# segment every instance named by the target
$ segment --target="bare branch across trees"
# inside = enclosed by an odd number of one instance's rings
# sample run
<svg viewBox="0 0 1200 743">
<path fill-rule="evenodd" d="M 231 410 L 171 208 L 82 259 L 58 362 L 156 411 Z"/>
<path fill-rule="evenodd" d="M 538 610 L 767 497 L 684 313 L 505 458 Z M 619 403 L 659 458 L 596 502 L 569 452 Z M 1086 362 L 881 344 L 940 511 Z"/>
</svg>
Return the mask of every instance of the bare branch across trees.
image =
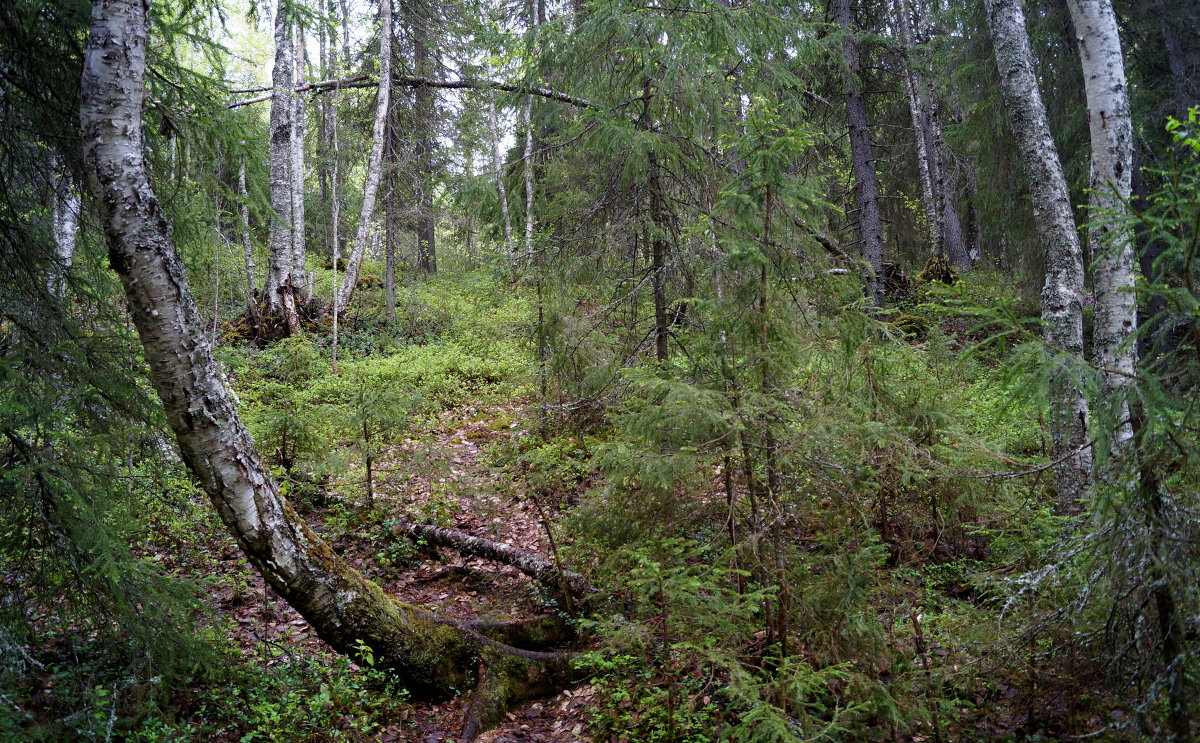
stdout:
<svg viewBox="0 0 1200 743">
<path fill-rule="evenodd" d="M 412 88 L 425 87 L 443 89 L 495 90 L 532 95 L 587 109 L 602 110 L 606 107 L 589 100 L 543 87 L 518 84 L 486 79 L 478 80 L 463 79 L 457 80 L 440 80 L 408 75 L 397 75 L 392 78 L 396 84 Z M 350 77 L 312 82 L 295 88 L 294 92 L 320 94 L 335 90 L 376 87 L 380 84 L 377 78 L 365 73 Z M 233 109 L 270 100 L 274 94 L 269 92 L 263 95 L 230 103 L 227 108 Z M 245 89 L 237 92 L 258 92 L 263 89 Z"/>
</svg>

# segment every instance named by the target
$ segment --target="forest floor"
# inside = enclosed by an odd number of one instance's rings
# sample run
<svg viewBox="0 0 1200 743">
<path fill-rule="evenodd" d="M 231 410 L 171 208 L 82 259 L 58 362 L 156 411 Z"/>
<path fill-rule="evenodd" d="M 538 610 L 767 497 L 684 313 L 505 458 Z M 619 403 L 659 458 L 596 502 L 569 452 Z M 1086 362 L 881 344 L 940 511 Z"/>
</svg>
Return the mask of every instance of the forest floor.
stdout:
<svg viewBox="0 0 1200 743">
<path fill-rule="evenodd" d="M 486 446 L 530 434 L 517 421 L 527 413 L 522 404 L 510 401 L 461 406 L 443 411 L 427 430 L 416 431 L 384 451 L 376 481 L 376 511 L 383 519 L 331 529 L 341 510 L 327 507 L 302 510 L 311 527 L 332 540 L 335 549 L 366 575 L 380 581 L 387 592 L 401 601 L 458 619 L 503 620 L 536 616 L 553 610 L 541 598 L 534 582 L 514 568 L 444 550 L 391 565 L 380 545 L 382 540 L 408 541 L 406 537 L 387 534 L 387 524 L 421 515 L 451 527 L 553 558 L 539 506 L 523 492 L 522 485 L 487 464 Z M 247 566 L 231 540 L 224 550 L 217 569 L 236 577 L 211 594 L 215 610 L 233 617 L 232 637 L 245 654 L 257 657 L 264 644 L 281 651 L 271 663 L 295 663 L 301 655 L 329 651 L 305 620 L 266 586 L 258 574 Z M 586 685 L 510 710 L 504 723 L 478 738 L 483 743 L 586 741 L 586 713 L 595 691 Z M 456 738 L 471 696 L 464 695 L 440 704 L 414 703 L 408 716 L 388 726 L 378 740 L 432 743 Z M 365 509 L 365 493 L 360 482 L 339 482 L 333 490 L 358 494 L 349 505 L 356 513 Z"/>
</svg>

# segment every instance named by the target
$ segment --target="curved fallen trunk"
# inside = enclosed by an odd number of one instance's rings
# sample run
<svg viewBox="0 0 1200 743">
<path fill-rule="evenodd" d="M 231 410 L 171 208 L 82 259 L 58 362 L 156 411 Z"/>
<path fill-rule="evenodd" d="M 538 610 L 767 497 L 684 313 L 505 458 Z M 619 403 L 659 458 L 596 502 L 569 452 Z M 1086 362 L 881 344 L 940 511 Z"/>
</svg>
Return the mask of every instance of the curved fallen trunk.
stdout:
<svg viewBox="0 0 1200 743">
<path fill-rule="evenodd" d="M 400 531 L 411 538 L 424 541 L 432 545 L 450 548 L 461 553 L 490 560 L 514 567 L 540 584 L 553 590 L 567 590 L 574 598 L 584 598 L 596 591 L 585 576 L 571 571 L 562 570 L 553 562 L 537 554 L 514 546 L 472 535 L 464 531 L 424 524 L 409 523 L 399 527 Z"/>
<path fill-rule="evenodd" d="M 414 697 L 443 698 L 475 684 L 480 668 L 505 688 L 497 703 L 509 704 L 566 684 L 570 678 L 568 655 L 517 650 L 480 633 L 393 599 L 347 564 L 298 518 L 269 474 L 227 391 L 212 353 L 165 219 L 148 177 L 142 133 L 147 36 L 146 0 L 95 0 L 81 89 L 81 123 L 89 185 L 97 202 L 113 268 L 120 276 L 151 374 L 186 464 L 203 487 L 238 544 L 269 585 L 305 617 L 323 640 L 340 652 L 358 656 L 368 646 L 380 665 L 394 670 Z M 492 704 L 485 719 L 495 718 Z"/>
</svg>

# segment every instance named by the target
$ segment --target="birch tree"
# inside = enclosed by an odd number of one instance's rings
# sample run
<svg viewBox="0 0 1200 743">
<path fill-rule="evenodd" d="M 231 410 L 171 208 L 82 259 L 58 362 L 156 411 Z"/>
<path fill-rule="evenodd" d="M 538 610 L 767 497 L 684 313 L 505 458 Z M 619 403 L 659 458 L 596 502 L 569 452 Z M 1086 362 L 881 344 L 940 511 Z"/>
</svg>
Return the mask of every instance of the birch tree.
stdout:
<svg viewBox="0 0 1200 743">
<path fill-rule="evenodd" d="M 970 269 L 972 261 L 951 193 L 949 159 L 943 131 L 938 94 L 933 80 L 918 69 L 913 59 L 918 42 L 908 2 L 904 0 L 893 0 L 893 14 L 905 55 L 903 77 L 913 125 L 922 185 L 922 199 L 929 228 L 930 252 L 932 257 L 947 259 L 961 270 Z M 921 2 L 914 2 L 912 7 L 918 18 L 917 24 L 924 41 L 929 40 L 927 9 Z"/>
<path fill-rule="evenodd" d="M 248 311 L 253 315 L 255 304 L 255 269 L 250 230 L 250 219 L 249 198 L 246 180 L 245 156 L 243 156 L 239 159 L 238 180 L 238 192 L 240 200 L 240 207 L 241 229 L 246 287 L 246 298 Z"/>
<path fill-rule="evenodd" d="M 300 331 L 295 301 L 296 283 L 294 279 L 295 221 L 293 190 L 295 186 L 294 173 L 294 135 L 296 104 L 294 52 L 289 0 L 279 0 L 274 23 L 275 55 L 272 79 L 269 155 L 269 198 L 272 211 L 268 241 L 268 270 L 264 290 L 266 311 L 269 316 L 284 319 L 289 335 Z"/>
<path fill-rule="evenodd" d="M 149 179 L 143 131 L 144 85 L 148 41 L 146 0 L 95 0 L 81 86 L 80 121 L 88 183 L 97 204 L 112 266 L 123 284 L 128 308 L 143 347 L 152 382 L 162 402 L 183 459 L 246 556 L 273 589 L 309 621 L 319 636 L 339 652 L 358 654 L 368 647 L 377 665 L 393 669 L 416 698 L 443 698 L 478 683 L 480 687 L 463 737 L 470 740 L 481 728 L 502 718 L 507 704 L 557 689 L 570 674 L 562 654 L 518 650 L 483 634 L 505 625 L 462 623 L 395 600 L 341 558 L 295 514 L 269 473 L 226 388 L 170 233 L 169 225 Z"/>
<path fill-rule="evenodd" d="M 304 149 L 306 118 L 306 108 L 303 96 L 295 95 L 292 101 L 294 115 L 290 141 L 292 220 L 291 243 L 294 293 L 298 296 L 303 292 L 306 302 L 310 302 L 312 289 L 307 270 L 306 257 L 304 190 L 305 184 L 305 156 Z M 306 80 L 305 28 L 297 22 L 294 26 L 295 48 L 293 71 L 293 89 L 300 87 Z"/>
<path fill-rule="evenodd" d="M 1031 192 L 1034 221 L 1044 246 L 1046 267 L 1041 314 L 1046 342 L 1060 357 L 1051 379 L 1050 410 L 1051 456 L 1056 460 L 1055 475 L 1060 511 L 1077 513 L 1082 496 L 1089 490 L 1092 474 L 1092 455 L 1087 445 L 1089 406 L 1077 378 L 1068 370 L 1072 357 L 1081 358 L 1084 354 L 1082 299 L 1084 287 L 1083 256 L 1060 159 L 1051 134 L 1035 71 L 1021 0 L 986 0 L 986 9 L 1004 103 Z"/>
<path fill-rule="evenodd" d="M 57 297 L 65 293 L 67 276 L 73 261 L 79 225 L 81 204 L 80 193 L 70 177 L 61 174 L 54 177 L 53 190 L 53 200 L 51 213 L 52 231 L 55 247 L 55 257 L 48 282 L 48 290 Z"/>
<path fill-rule="evenodd" d="M 533 154 L 532 103 L 532 96 L 527 96 L 523 110 L 523 121 L 525 133 L 523 152 L 523 178 L 525 201 L 524 248 L 526 260 L 532 260 L 533 252 L 534 220 L 534 187 Z"/>
<path fill-rule="evenodd" d="M 1114 448 L 1118 451 L 1125 448 L 1134 434 L 1128 419 L 1126 398 L 1134 376 L 1136 345 L 1132 339 L 1137 327 L 1136 299 L 1132 290 L 1135 280 L 1132 236 L 1124 223 L 1131 195 L 1133 164 L 1133 134 L 1125 72 L 1116 16 L 1110 0 L 1068 0 L 1081 58 L 1088 109 L 1091 152 L 1091 221 L 1088 235 L 1095 262 L 1093 281 L 1096 295 L 1093 340 L 1093 360 L 1103 371 L 1105 399 L 1118 406 L 1114 413 L 1119 424 L 1114 432 Z"/>
<path fill-rule="evenodd" d="M 392 9 L 391 0 L 380 0 L 380 80 L 385 83 L 378 86 L 375 114 L 372 129 L 372 144 L 365 182 L 361 211 L 342 283 L 334 304 L 343 308 L 348 306 L 355 290 L 361 265 L 366 253 L 381 174 L 385 126 L 389 110 L 389 95 L 391 86 L 385 82 L 391 79 L 391 65 Z"/>
<path fill-rule="evenodd" d="M 501 141 L 494 93 L 490 93 L 488 106 L 489 122 L 489 132 L 491 137 L 493 169 L 496 175 L 498 195 L 502 218 L 506 251 L 511 256 L 515 256 L 512 223 L 504 177 L 504 171 L 501 147 Z"/>
</svg>

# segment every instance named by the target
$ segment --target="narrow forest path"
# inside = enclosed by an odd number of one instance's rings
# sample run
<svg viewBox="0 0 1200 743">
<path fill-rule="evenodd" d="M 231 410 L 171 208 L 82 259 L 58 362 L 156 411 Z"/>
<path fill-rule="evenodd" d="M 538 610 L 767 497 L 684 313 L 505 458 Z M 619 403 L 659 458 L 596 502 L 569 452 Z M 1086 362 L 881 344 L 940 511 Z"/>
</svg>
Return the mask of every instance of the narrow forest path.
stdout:
<svg viewBox="0 0 1200 743">
<path fill-rule="evenodd" d="M 526 434 L 519 422 L 527 413 L 524 406 L 516 402 L 490 405 L 467 405 L 443 411 L 429 436 L 404 441 L 389 454 L 402 472 L 404 463 L 428 462 L 425 472 L 386 494 L 400 510 L 442 512 L 444 525 L 552 558 L 549 541 L 536 504 L 527 496 L 519 479 L 488 466 L 485 448 Z M 502 620 L 532 617 L 550 612 L 532 581 L 513 567 L 441 550 L 442 560 L 426 559 L 414 570 L 386 583 L 388 591 L 399 598 L 460 619 Z M 513 709 L 505 723 L 480 737 L 480 741 L 494 743 L 584 741 L 585 713 L 592 689 L 584 687 Z M 440 705 L 416 705 L 414 720 L 419 742 L 431 743 L 453 738 L 461 726 L 468 698 L 462 697 Z"/>
<path fill-rule="evenodd" d="M 535 584 L 515 568 L 443 549 L 428 553 L 410 551 L 406 537 L 389 532 L 390 525 L 408 520 L 437 523 L 553 558 L 536 503 L 526 497 L 520 478 L 491 466 L 486 448 L 524 436 L 525 406 L 513 402 L 479 403 L 452 407 L 383 450 L 376 479 L 376 510 L 381 518 L 366 518 L 357 523 L 339 524 L 337 519 L 365 512 L 359 471 L 347 472 L 330 497 L 335 504 L 304 513 L 311 526 L 326 536 L 343 556 L 400 600 L 457 619 L 500 620 L 524 618 L 552 613 Z M 247 653 L 261 652 L 263 644 L 282 650 L 275 663 L 297 662 L 297 655 L 319 649 L 323 644 L 301 616 L 267 590 L 258 574 L 246 570 L 237 549 L 226 550 L 220 562 L 228 571 L 245 573 L 246 591 L 220 590 L 213 596 L 221 610 L 236 617 L 235 638 Z M 483 743 L 544 743 L 563 741 L 587 741 L 585 713 L 594 694 L 588 685 L 512 709 L 503 724 L 479 737 Z M 389 727 L 379 740 L 430 743 L 457 740 L 470 695 L 439 704 L 415 703 L 410 716 Z"/>
</svg>

